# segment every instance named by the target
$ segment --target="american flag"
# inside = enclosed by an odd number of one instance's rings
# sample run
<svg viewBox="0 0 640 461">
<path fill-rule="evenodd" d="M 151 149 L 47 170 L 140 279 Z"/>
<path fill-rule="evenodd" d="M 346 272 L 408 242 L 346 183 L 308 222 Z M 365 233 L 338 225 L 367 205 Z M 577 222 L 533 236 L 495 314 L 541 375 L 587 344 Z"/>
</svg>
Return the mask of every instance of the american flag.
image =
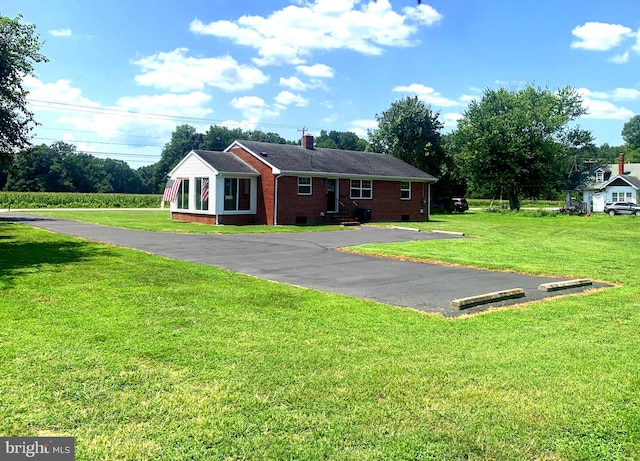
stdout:
<svg viewBox="0 0 640 461">
<path fill-rule="evenodd" d="M 182 179 L 177 179 L 175 180 L 168 180 L 163 195 L 163 202 L 172 202 L 176 200 L 177 194 L 182 181 Z"/>
<path fill-rule="evenodd" d="M 209 194 L 209 182 L 208 178 L 203 178 L 201 181 L 201 198 L 203 202 L 208 200 Z"/>
</svg>

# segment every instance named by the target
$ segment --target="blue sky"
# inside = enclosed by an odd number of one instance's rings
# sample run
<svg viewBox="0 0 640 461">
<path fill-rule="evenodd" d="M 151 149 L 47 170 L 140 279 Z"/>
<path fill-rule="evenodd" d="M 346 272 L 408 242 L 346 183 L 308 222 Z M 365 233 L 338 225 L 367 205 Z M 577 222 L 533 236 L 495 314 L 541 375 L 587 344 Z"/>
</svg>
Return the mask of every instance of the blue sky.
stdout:
<svg viewBox="0 0 640 461">
<path fill-rule="evenodd" d="M 212 124 L 276 132 L 288 140 L 297 139 L 303 127 L 316 136 L 322 129 L 354 132 L 366 138 L 367 129 L 375 128 L 375 115 L 383 112 L 393 101 L 408 95 L 417 95 L 439 113 L 449 132 L 470 102 L 488 88 L 518 89 L 529 83 L 553 89 L 570 85 L 580 90 L 589 113 L 578 124 L 592 131 L 598 144 L 622 145 L 620 133 L 624 123 L 640 111 L 640 3 L 636 0 L 542 0 L 531 2 L 441 0 L 423 1 L 419 7 L 414 0 L 209 0 L 155 1 L 5 0 L 0 12 L 9 17 L 22 13 L 25 21 L 34 24 L 45 43 L 42 51 L 51 61 L 37 65 L 36 77 L 24 79 L 30 93 L 30 106 L 40 123 L 34 143 L 71 142 L 84 152 L 126 160 L 133 168 L 156 162 L 176 125 L 188 123 L 203 132 Z"/>
</svg>

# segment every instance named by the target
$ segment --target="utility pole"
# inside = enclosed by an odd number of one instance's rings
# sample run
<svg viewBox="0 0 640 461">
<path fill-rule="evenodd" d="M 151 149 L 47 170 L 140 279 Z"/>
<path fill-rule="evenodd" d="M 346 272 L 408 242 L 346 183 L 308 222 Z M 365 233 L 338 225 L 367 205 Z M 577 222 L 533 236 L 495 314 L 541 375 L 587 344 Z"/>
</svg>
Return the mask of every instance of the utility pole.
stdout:
<svg viewBox="0 0 640 461">
<path fill-rule="evenodd" d="M 302 133 L 301 142 L 301 146 L 302 144 L 302 139 L 304 139 L 305 133 L 309 130 L 304 126 L 302 127 L 304 128 L 296 130 Z"/>
</svg>

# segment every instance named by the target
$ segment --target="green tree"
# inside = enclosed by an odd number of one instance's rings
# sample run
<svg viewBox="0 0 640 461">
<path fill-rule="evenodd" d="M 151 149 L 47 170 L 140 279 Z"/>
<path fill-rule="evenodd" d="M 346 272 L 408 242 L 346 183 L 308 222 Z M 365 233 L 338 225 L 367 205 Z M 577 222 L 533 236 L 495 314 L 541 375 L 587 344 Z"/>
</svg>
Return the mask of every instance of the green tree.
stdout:
<svg viewBox="0 0 640 461">
<path fill-rule="evenodd" d="M 33 75 L 35 63 L 46 61 L 45 57 L 39 52 L 41 45 L 39 38 L 35 31 L 35 26 L 30 24 L 21 24 L 22 16 L 19 15 L 14 19 L 0 15 L 0 163 L 7 161 L 17 152 L 29 145 L 31 125 L 34 121 L 32 112 L 27 109 L 26 97 L 28 93 L 23 86 L 23 77 L 27 75 Z"/>
<path fill-rule="evenodd" d="M 172 134 L 170 142 L 165 145 L 162 151 L 161 158 L 157 163 L 154 170 L 153 185 L 153 193 L 161 193 L 165 186 L 168 174 L 186 154 L 192 150 L 201 148 L 203 139 L 203 135 L 196 132 L 195 127 L 185 124 L 177 127 Z"/>
<path fill-rule="evenodd" d="M 453 149 L 461 166 L 463 174 L 471 189 L 484 190 L 496 197 L 505 195 L 508 199 L 512 210 L 520 210 L 520 197 L 538 198 L 552 194 L 566 177 L 566 159 L 571 139 L 586 141 L 584 134 L 574 133 L 573 139 L 567 124 L 586 113 L 580 96 L 573 88 L 567 87 L 554 92 L 529 85 L 524 89 L 510 92 L 503 88 L 497 90 L 489 89 L 485 90 L 481 99 L 473 101 L 463 115 L 453 136 Z"/>
<path fill-rule="evenodd" d="M 56 143 L 51 146 L 41 145 L 35 146 L 22 151 L 15 158 L 9 170 L 6 189 L 11 191 L 34 192 L 62 192 L 75 190 L 63 160 L 69 151 L 64 143 Z"/>
<path fill-rule="evenodd" d="M 444 125 L 439 119 L 439 113 L 432 111 L 430 106 L 426 105 L 415 96 L 408 96 L 403 99 L 393 102 L 390 107 L 380 115 L 376 114 L 378 129 L 369 132 L 369 150 L 390 154 L 440 179 L 434 186 L 434 196 L 446 196 L 451 194 L 451 174 L 452 168 L 451 159 L 445 153 L 441 132 Z"/>
<path fill-rule="evenodd" d="M 621 133 L 623 139 L 628 146 L 632 149 L 640 149 L 640 115 L 635 115 L 628 120 L 624 125 Z"/>
<path fill-rule="evenodd" d="M 333 130 L 329 132 L 325 130 L 321 130 L 320 135 L 314 139 L 316 147 L 348 150 L 361 151 L 365 151 L 368 145 L 367 141 L 360 138 L 354 133 L 350 132 L 341 132 Z"/>
</svg>

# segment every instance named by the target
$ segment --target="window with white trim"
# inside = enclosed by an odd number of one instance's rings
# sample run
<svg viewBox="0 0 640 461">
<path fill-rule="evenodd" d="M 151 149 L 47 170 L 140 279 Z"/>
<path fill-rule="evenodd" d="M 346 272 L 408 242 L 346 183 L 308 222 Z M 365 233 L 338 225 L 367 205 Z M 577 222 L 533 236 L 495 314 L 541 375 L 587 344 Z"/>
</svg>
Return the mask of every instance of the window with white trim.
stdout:
<svg viewBox="0 0 640 461">
<path fill-rule="evenodd" d="M 298 195 L 312 195 L 312 178 L 310 177 L 298 177 Z"/>
<path fill-rule="evenodd" d="M 177 193 L 176 200 L 177 201 L 176 205 L 177 209 L 189 209 L 189 186 L 190 180 L 185 178 L 181 182 Z"/>
<path fill-rule="evenodd" d="M 361 180 L 359 179 L 355 180 L 351 180 L 350 194 L 350 198 L 355 199 L 372 199 L 372 180 Z"/>
<path fill-rule="evenodd" d="M 197 177 L 195 180 L 195 206 L 196 210 L 208 210 L 209 200 L 209 178 L 205 178 Z"/>
<path fill-rule="evenodd" d="M 596 182 L 600 182 L 604 181 L 604 172 L 601 170 L 597 170 L 595 173 L 595 178 Z"/>
<path fill-rule="evenodd" d="M 631 202 L 633 201 L 631 192 L 612 192 L 612 201 L 615 202 Z"/>
<path fill-rule="evenodd" d="M 404 200 L 410 200 L 411 198 L 411 183 L 409 182 L 401 182 L 400 185 L 401 199 Z"/>
<path fill-rule="evenodd" d="M 224 178 L 224 211 L 246 211 L 250 210 L 251 202 L 251 179 L 245 178 Z"/>
</svg>

